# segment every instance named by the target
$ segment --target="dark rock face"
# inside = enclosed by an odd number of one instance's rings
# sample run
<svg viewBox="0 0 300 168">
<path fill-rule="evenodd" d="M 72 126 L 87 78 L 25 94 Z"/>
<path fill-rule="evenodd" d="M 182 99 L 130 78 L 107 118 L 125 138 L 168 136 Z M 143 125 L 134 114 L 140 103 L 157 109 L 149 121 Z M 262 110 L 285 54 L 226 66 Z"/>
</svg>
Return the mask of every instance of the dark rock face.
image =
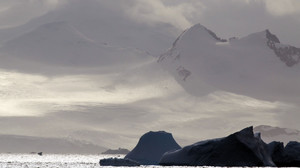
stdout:
<svg viewBox="0 0 300 168">
<path fill-rule="evenodd" d="M 282 142 L 281 142 L 274 141 L 268 144 L 269 152 L 271 156 L 274 163 L 278 166 L 282 164 L 283 162 L 284 145 Z"/>
<path fill-rule="evenodd" d="M 183 81 L 187 81 L 186 80 L 191 74 L 191 72 L 190 71 L 185 69 L 186 68 L 179 66 L 181 67 L 179 67 L 176 69 L 178 73 L 178 74 L 182 79 Z"/>
<path fill-rule="evenodd" d="M 292 141 L 288 143 L 284 149 L 284 153 L 283 163 L 279 163 L 278 167 L 279 166 L 281 166 L 296 167 L 300 167 L 300 143 L 298 142 Z"/>
<path fill-rule="evenodd" d="M 159 163 L 160 159 L 164 153 L 169 151 L 176 150 L 181 148 L 176 142 L 173 137 L 171 133 L 163 132 L 165 131 L 153 132 L 152 131 L 143 135 L 140 139 L 136 147 L 129 153 L 125 156 L 125 159 L 130 159 L 136 161 L 141 164 L 144 165 L 156 165 Z"/>
<path fill-rule="evenodd" d="M 140 164 L 132 160 L 128 159 L 111 158 L 110 158 L 106 158 L 108 159 L 101 159 L 99 163 L 100 163 L 101 166 L 140 166 Z"/>
<path fill-rule="evenodd" d="M 300 48 L 297 48 L 293 46 L 283 46 L 277 45 L 281 43 L 280 42 L 276 35 L 272 34 L 271 34 L 269 30 L 266 30 L 266 38 L 268 39 L 267 44 L 269 48 L 273 50 L 276 55 L 277 56 L 279 57 L 281 61 L 285 62 L 286 65 L 290 67 L 291 67 L 299 63 L 300 61 Z"/>
<path fill-rule="evenodd" d="M 266 36 L 268 40 L 276 43 L 280 43 L 280 42 L 276 35 L 272 34 L 267 28 L 266 32 Z"/>
<path fill-rule="evenodd" d="M 220 42 L 227 42 L 227 40 L 226 39 L 222 39 L 215 34 L 214 32 L 209 29 L 205 27 L 204 27 L 208 32 L 211 36 Z"/>
<path fill-rule="evenodd" d="M 260 139 L 259 135 L 254 136 L 253 131 L 253 127 L 249 127 L 223 138 L 210 140 L 199 142 L 176 151 L 168 152 L 164 154 L 160 162 L 161 165 L 175 165 L 198 166 L 275 166 L 271 158 L 270 153 L 268 150 L 268 146 Z"/>
</svg>

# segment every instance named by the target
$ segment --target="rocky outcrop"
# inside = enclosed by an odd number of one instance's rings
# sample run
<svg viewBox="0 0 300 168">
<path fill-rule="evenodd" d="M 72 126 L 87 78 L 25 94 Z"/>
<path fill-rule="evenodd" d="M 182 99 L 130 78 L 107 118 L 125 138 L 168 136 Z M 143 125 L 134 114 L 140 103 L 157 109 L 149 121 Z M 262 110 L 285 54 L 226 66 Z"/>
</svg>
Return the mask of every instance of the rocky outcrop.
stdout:
<svg viewBox="0 0 300 168">
<path fill-rule="evenodd" d="M 292 167 L 300 167 L 300 143 L 295 141 L 291 141 L 285 146 L 283 156 L 284 156 L 283 161 L 283 163 L 281 163 L 277 166 Z"/>
<path fill-rule="evenodd" d="M 295 141 L 290 141 L 284 148 L 284 143 L 276 141 L 266 144 L 261 138 L 261 133 L 253 133 L 253 127 L 249 127 L 223 138 L 202 141 L 182 148 L 176 143 L 171 134 L 163 131 L 155 132 L 148 132 L 141 137 L 136 147 L 131 152 L 126 155 L 124 159 L 118 158 L 108 158 L 100 160 L 100 166 L 129 166 L 150 165 L 177 166 L 214 166 L 239 167 L 268 166 L 291 167 L 300 167 L 300 143 Z"/>
<path fill-rule="evenodd" d="M 249 127 L 230 135 L 224 138 L 202 141 L 175 151 L 168 152 L 164 154 L 160 162 L 161 165 L 169 165 L 202 166 L 275 166 L 271 158 L 271 156 L 268 150 L 268 146 L 260 139 L 259 135 L 254 136 L 253 131 L 253 127 Z"/>
<path fill-rule="evenodd" d="M 273 162 L 279 167 L 300 167 L 300 143 L 295 141 L 292 141 L 288 143 L 284 148 L 284 146 L 282 142 L 275 142 L 275 141 L 268 144 L 269 150 L 272 157 Z"/>
<path fill-rule="evenodd" d="M 183 67 L 179 66 L 181 67 L 179 67 L 176 69 L 178 73 L 178 74 L 182 79 L 183 81 L 187 81 L 186 80 L 191 74 L 191 72 Z"/>
<path fill-rule="evenodd" d="M 281 142 L 274 141 L 268 144 L 269 152 L 273 161 L 277 166 L 281 165 L 281 164 L 283 161 L 284 146 L 285 145 Z"/>
<path fill-rule="evenodd" d="M 204 27 L 212 37 L 216 39 L 217 41 L 222 42 L 227 42 L 227 40 L 226 39 L 222 39 L 216 35 L 213 31 L 210 30 L 205 27 Z"/>
<path fill-rule="evenodd" d="M 176 142 L 173 137 L 171 133 L 168 133 L 163 131 L 153 132 L 152 131 L 143 135 L 134 149 L 129 153 L 125 156 L 125 159 L 130 159 L 135 161 L 143 165 L 157 165 L 159 162 L 162 156 L 165 152 L 176 150 L 181 148 Z"/>
<path fill-rule="evenodd" d="M 266 36 L 268 40 L 267 43 L 268 47 L 273 50 L 276 55 L 277 56 L 279 57 L 281 61 L 285 62 L 286 65 L 290 67 L 294 66 L 294 65 L 299 63 L 300 59 L 300 48 L 297 48 L 293 46 L 287 45 L 281 45 L 279 39 L 274 35 L 269 32 L 269 30 L 266 30 Z"/>
</svg>

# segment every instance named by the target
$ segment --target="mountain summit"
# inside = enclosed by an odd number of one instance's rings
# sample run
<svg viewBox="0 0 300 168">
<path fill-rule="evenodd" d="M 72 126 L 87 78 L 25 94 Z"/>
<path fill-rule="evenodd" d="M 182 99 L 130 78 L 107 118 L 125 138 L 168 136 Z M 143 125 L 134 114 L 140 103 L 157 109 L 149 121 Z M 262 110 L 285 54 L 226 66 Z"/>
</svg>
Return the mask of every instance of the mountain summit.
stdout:
<svg viewBox="0 0 300 168">
<path fill-rule="evenodd" d="M 189 92 L 195 95 L 203 95 L 217 90 L 221 90 L 261 99 L 273 100 L 277 100 L 278 94 L 282 97 L 297 97 L 300 93 L 299 88 L 300 80 L 296 79 L 299 75 L 299 71 L 300 49 L 289 45 L 281 44 L 278 38 L 268 30 L 257 32 L 241 38 L 231 38 L 227 40 L 220 38 L 212 31 L 199 23 L 186 30 L 178 37 L 171 48 L 165 53 L 161 55 L 158 61 L 166 69 L 173 74 L 176 80 Z M 291 78 L 293 81 L 291 84 Z"/>
</svg>

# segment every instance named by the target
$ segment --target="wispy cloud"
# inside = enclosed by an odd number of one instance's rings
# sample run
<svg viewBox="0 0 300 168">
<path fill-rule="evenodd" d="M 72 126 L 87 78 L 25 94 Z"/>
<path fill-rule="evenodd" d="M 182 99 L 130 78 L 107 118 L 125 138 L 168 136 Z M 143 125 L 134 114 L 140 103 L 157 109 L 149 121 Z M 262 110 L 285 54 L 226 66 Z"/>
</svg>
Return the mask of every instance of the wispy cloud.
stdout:
<svg viewBox="0 0 300 168">
<path fill-rule="evenodd" d="M 0 5 L 0 28 L 5 28 L 17 26 L 25 23 L 31 19 L 35 17 L 39 16 L 57 8 L 59 6 L 66 2 L 66 0 L 60 0 L 62 1 L 54 0 L 21 0 L 23 1 L 15 0 L 1 0 Z"/>
<path fill-rule="evenodd" d="M 283 16 L 296 14 L 300 14 L 300 1 L 296 0 L 283 0 L 285 1 L 279 0 L 264 0 L 261 2 L 264 2 L 267 10 L 269 13 L 275 16 Z"/>
<path fill-rule="evenodd" d="M 193 2 L 187 1 L 189 2 L 180 2 L 182 3 L 177 2 L 169 4 L 165 4 L 164 1 L 159 0 L 145 1 L 141 1 L 137 0 L 133 6 L 127 10 L 127 13 L 133 18 L 137 20 L 146 24 L 168 23 L 174 26 L 180 30 L 183 30 L 189 27 L 193 24 L 188 18 L 190 16 L 196 13 L 201 13 L 201 8 L 204 8 L 200 2 L 193 1 Z"/>
<path fill-rule="evenodd" d="M 44 136 L 63 136 L 68 135 L 98 143 L 99 138 L 110 147 L 116 147 L 123 146 L 131 148 L 136 143 L 136 139 L 145 132 L 152 130 L 165 130 L 173 133 L 181 144 L 188 144 L 202 139 L 222 136 L 246 126 L 265 124 L 281 126 L 286 126 L 287 122 L 299 115 L 294 112 L 298 107 L 279 102 L 262 101 L 248 97 L 225 92 L 215 92 L 203 97 L 194 97 L 185 92 L 166 72 L 159 70 L 154 76 L 144 75 L 151 72 L 136 74 L 136 71 L 118 74 L 102 75 L 76 75 L 49 77 L 2 71 L 0 84 L 2 83 L 0 99 L 1 105 L 0 109 L 2 133 L 35 135 Z M 300 125 L 294 122 L 292 127 L 296 128 Z M 120 139 L 115 141 L 116 136 Z M 138 80 L 132 82 L 133 78 Z"/>
<path fill-rule="evenodd" d="M 106 49 L 116 45 L 122 60 L 117 59 L 107 63 L 97 56 L 99 63 L 89 60 L 83 60 L 93 64 L 93 69 L 89 64 L 81 69 L 67 60 L 65 66 L 57 66 L 61 61 L 51 57 L 54 49 L 49 50 L 48 54 L 41 64 L 33 63 L 38 59 L 25 59 L 27 64 L 17 59 L 13 62 L 1 58 L 1 68 L 13 69 L 20 65 L 19 72 L 13 72 L 4 70 L 0 70 L 0 119 L 1 133 L 53 136 L 73 135 L 77 137 L 87 138 L 96 142 L 100 139 L 114 147 L 134 145 L 139 136 L 149 130 L 166 130 L 171 132 L 183 143 L 189 143 L 206 138 L 218 137 L 250 125 L 268 124 L 287 127 L 300 128 L 298 106 L 279 102 L 262 101 L 245 96 L 237 95 L 225 92 L 215 92 L 203 97 L 194 97 L 185 92 L 180 85 L 157 65 L 154 58 L 135 62 L 135 58 L 146 53 L 134 49 L 136 54 L 130 59 L 124 58 L 122 47 L 147 49 L 157 47 L 157 53 L 170 47 L 172 42 L 181 31 L 196 23 L 200 22 L 225 37 L 244 35 L 269 28 L 279 34 L 281 40 L 300 45 L 298 36 L 300 23 L 291 19 L 285 19 L 285 17 L 298 17 L 299 10 L 298 0 L 255 0 L 251 1 L 231 0 L 185 0 L 130 0 L 126 1 L 88 0 L 99 5 L 99 9 L 94 3 L 86 5 L 84 9 L 90 9 L 94 6 L 93 11 L 79 11 L 80 7 L 89 1 L 77 0 L 62 1 L 56 0 L 1 0 L 0 5 L 0 28 L 20 25 L 35 17 L 56 9 L 66 2 L 70 2 L 68 8 L 71 12 L 58 18 L 67 20 L 81 33 L 90 39 L 100 39 L 102 47 Z M 178 31 L 172 36 L 161 30 L 167 27 L 154 27 L 161 24 L 170 25 L 171 29 L 175 27 Z M 54 72 L 50 75 L 33 75 L 40 73 L 44 70 Z M 79 42 L 85 41 L 80 34 L 75 34 Z M 27 38 L 19 45 L 24 47 L 28 42 Z M 44 45 L 39 41 L 40 46 L 49 49 L 48 43 Z M 51 44 L 60 45 L 61 49 L 65 48 L 55 41 Z M 93 27 L 82 23 L 92 23 Z M 74 33 L 69 39 L 73 42 Z M 161 38 L 151 38 L 157 35 Z M 71 28 L 67 32 L 73 32 Z M 110 57 L 104 60 L 113 59 Z M 78 2 L 83 4 L 74 4 Z"/>
</svg>

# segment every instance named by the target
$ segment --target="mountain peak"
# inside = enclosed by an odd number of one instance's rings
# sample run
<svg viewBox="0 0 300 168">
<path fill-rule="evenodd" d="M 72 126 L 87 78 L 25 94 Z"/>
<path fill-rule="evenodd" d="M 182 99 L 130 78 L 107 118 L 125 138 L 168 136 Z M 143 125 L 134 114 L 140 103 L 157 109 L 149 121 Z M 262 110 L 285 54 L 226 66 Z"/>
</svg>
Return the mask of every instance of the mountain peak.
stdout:
<svg viewBox="0 0 300 168">
<path fill-rule="evenodd" d="M 266 30 L 267 46 L 272 50 L 273 50 L 276 56 L 289 67 L 291 67 L 299 63 L 300 61 L 300 48 L 295 47 L 293 46 L 281 44 L 279 40 L 276 35 L 272 34 L 268 29 Z"/>
<path fill-rule="evenodd" d="M 266 33 L 266 37 L 267 39 L 276 43 L 280 43 L 280 42 L 276 35 L 272 34 L 269 30 L 270 29 L 266 29 L 265 31 Z"/>
<path fill-rule="evenodd" d="M 224 42 L 228 41 L 219 37 L 212 31 L 199 23 L 189 28 L 182 32 L 180 36 L 174 41 L 173 46 L 174 47 L 178 45 L 178 43 L 186 43 L 183 41 L 195 41 L 193 42 L 198 43 L 202 41 L 206 43 L 206 42 L 211 43 L 220 42 Z"/>
<path fill-rule="evenodd" d="M 228 40 L 222 39 L 215 34 L 217 33 L 215 33 L 201 24 L 199 23 L 195 25 L 188 29 L 187 32 L 190 32 L 192 34 L 198 34 L 202 32 L 204 33 L 208 33 L 212 38 L 213 36 L 213 39 L 218 41 L 221 42 L 225 42 Z"/>
<path fill-rule="evenodd" d="M 300 70 L 297 67 L 292 70 L 288 68 L 300 63 L 300 48 L 298 48 L 280 43 L 279 39 L 267 29 L 260 32 L 253 33 L 247 36 L 227 41 L 220 38 L 212 31 L 200 24 L 196 24 L 182 33 L 174 43 L 172 48 L 165 53 L 161 55 L 158 61 L 169 71 L 173 74 L 176 80 L 190 93 L 194 95 L 201 96 L 215 90 L 222 90 L 265 100 L 273 100 L 277 98 L 276 94 L 283 95 L 296 95 L 295 92 L 299 93 L 299 88 L 295 85 L 292 89 L 281 84 L 289 80 L 285 73 L 293 75 Z M 286 80 L 284 81 L 275 77 L 281 75 Z M 265 87 L 270 85 L 274 87 Z M 274 88 L 280 88 L 275 91 Z M 200 90 L 200 86 L 204 88 Z"/>
</svg>

